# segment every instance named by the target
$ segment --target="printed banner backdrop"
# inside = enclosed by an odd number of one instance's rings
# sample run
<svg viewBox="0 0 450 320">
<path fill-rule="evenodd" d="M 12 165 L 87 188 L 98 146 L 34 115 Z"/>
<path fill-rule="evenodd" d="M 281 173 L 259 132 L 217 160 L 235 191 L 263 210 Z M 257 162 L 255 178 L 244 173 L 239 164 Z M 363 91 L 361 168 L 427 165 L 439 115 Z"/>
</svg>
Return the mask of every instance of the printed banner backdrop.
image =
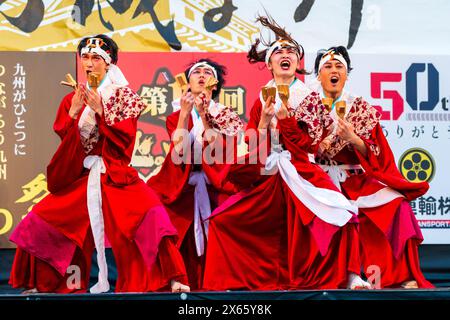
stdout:
<svg viewBox="0 0 450 320">
<path fill-rule="evenodd" d="M 4 94 L 0 96 L 0 101 L 5 102 L 5 107 L 0 109 L 0 195 L 0 247 L 11 247 L 8 237 L 13 229 L 34 204 L 48 194 L 46 182 L 46 167 L 60 140 L 52 130 L 53 121 L 61 99 L 70 90 L 59 85 L 60 80 L 65 80 L 65 73 L 79 74 L 78 81 L 86 81 L 79 65 L 76 71 L 76 59 L 74 53 L 27 53 L 5 52 L 0 55 L 1 66 L 0 73 L 0 86 L 4 82 Z M 245 122 L 252 105 L 258 96 L 259 88 L 271 78 L 263 65 L 249 65 L 245 53 L 122 53 L 119 58 L 119 65 L 130 83 L 131 88 L 140 94 L 148 106 L 140 118 L 132 164 L 138 171 L 144 181 L 158 172 L 168 151 L 169 139 L 165 125 L 165 117 L 173 111 L 171 102 L 182 94 L 174 81 L 174 75 L 184 71 L 191 62 L 201 58 L 210 58 L 227 67 L 228 74 L 219 98 L 220 103 L 233 106 Z M 18 101 L 25 106 L 27 113 L 21 117 L 25 124 L 26 140 L 17 142 L 22 136 L 16 137 L 18 118 L 15 114 L 16 99 L 21 99 L 17 89 L 19 81 L 15 79 L 15 66 L 19 61 L 26 73 L 26 78 L 21 86 L 24 99 Z M 24 155 L 14 155 L 14 147 L 19 143 L 24 145 Z"/>
<path fill-rule="evenodd" d="M 7 240 L 13 229 L 22 218 L 31 210 L 32 206 L 48 194 L 46 179 L 46 166 L 56 149 L 59 139 L 53 132 L 52 128 L 58 106 L 63 96 L 70 91 L 66 87 L 62 87 L 59 83 L 68 72 L 75 74 L 76 68 L 76 62 L 74 53 L 40 53 L 14 52 L 0 52 L 0 248 L 13 246 Z"/>
<path fill-rule="evenodd" d="M 449 189 L 450 168 L 448 161 L 450 146 L 450 72 L 447 56 L 380 55 L 354 54 L 351 59 L 354 70 L 350 73 L 347 89 L 366 98 L 368 102 L 377 107 L 382 113 L 382 126 L 393 151 L 402 174 L 410 181 L 428 181 L 431 187 L 426 194 L 411 203 L 424 235 L 426 243 L 450 243 L 450 194 Z M 306 58 L 312 71 L 312 56 Z"/>
<path fill-rule="evenodd" d="M 182 72 L 192 63 L 202 58 L 209 58 L 226 67 L 227 73 L 225 77 L 225 83 L 217 99 L 220 103 L 233 107 L 245 123 L 247 122 L 252 105 L 258 97 L 260 88 L 271 79 L 271 75 L 267 70 L 264 64 L 249 64 L 246 57 L 246 53 L 122 53 L 119 58 L 119 65 L 125 74 L 132 88 L 141 96 L 148 106 L 141 115 L 132 163 L 133 167 L 137 169 L 141 178 L 146 181 L 158 172 L 163 161 L 168 151 L 170 139 L 166 131 L 165 119 L 173 112 L 172 101 L 181 97 L 181 90 L 175 82 L 174 76 Z M 86 81 L 80 66 L 78 66 L 79 81 Z M 239 147 L 244 147 L 241 143 Z"/>
<path fill-rule="evenodd" d="M 167 151 L 168 143 L 164 119 L 171 111 L 171 101 L 181 94 L 173 83 L 173 76 L 183 70 L 188 63 L 201 57 L 211 57 L 226 65 L 230 72 L 219 101 L 233 106 L 245 120 L 261 86 L 266 83 L 270 75 L 257 66 L 248 64 L 245 55 L 252 40 L 260 34 L 259 26 L 253 22 L 257 14 L 268 12 L 302 44 L 308 53 L 304 61 L 308 70 L 313 71 L 314 51 L 334 45 L 345 45 L 349 50 L 354 68 L 348 86 L 349 91 L 362 95 L 383 112 L 383 126 L 402 173 L 412 181 L 427 180 L 432 186 L 426 195 L 412 203 L 427 243 L 450 243 L 450 214 L 449 171 L 446 159 L 450 145 L 449 70 L 450 25 L 445 23 L 450 4 L 447 0 L 423 1 L 419 0 L 401 1 L 376 0 L 328 1 L 296 0 L 276 1 L 220 0 L 112 1 L 50 0 L 0 0 L 0 52 L 0 61 L 0 247 L 12 246 L 7 240 L 12 229 L 37 201 L 46 195 L 45 168 L 59 142 L 51 128 L 61 97 L 69 90 L 58 85 L 68 71 L 75 74 L 75 48 L 82 36 L 105 32 L 118 42 L 121 52 L 119 62 L 134 89 L 143 97 L 148 106 L 141 118 L 133 162 L 144 180 L 157 173 Z M 68 53 L 17 52 L 16 51 L 64 51 Z"/>
<path fill-rule="evenodd" d="M 15 50 L 73 51 L 80 37 L 97 33 L 107 33 L 117 41 L 122 50 L 131 52 L 154 51 L 197 51 L 242 52 L 247 50 L 252 38 L 260 33 L 258 27 L 254 22 L 256 15 L 268 12 L 298 40 L 310 52 L 339 43 L 346 46 L 355 53 L 420 54 L 449 54 L 450 42 L 445 40 L 450 37 L 450 26 L 447 22 L 450 2 L 446 0 L 425 1 L 421 0 L 346 0 L 334 1 L 292 0 L 275 1 L 271 0 L 169 0 L 161 1 L 139 0 L 90 0 L 0 0 L 0 50 Z"/>
<path fill-rule="evenodd" d="M 95 33 L 106 33 L 114 39 L 122 50 L 131 52 L 154 51 L 203 51 L 236 52 L 246 51 L 252 37 L 259 32 L 251 20 L 245 21 L 234 14 L 236 8 L 231 1 L 213 0 L 140 1 L 118 0 L 114 1 L 104 0 L 89 1 L 75 0 L 48 0 L 8 1 L 0 0 L 0 11 L 4 16 L 0 16 L 0 50 L 67 51 L 74 51 L 81 37 Z"/>
</svg>

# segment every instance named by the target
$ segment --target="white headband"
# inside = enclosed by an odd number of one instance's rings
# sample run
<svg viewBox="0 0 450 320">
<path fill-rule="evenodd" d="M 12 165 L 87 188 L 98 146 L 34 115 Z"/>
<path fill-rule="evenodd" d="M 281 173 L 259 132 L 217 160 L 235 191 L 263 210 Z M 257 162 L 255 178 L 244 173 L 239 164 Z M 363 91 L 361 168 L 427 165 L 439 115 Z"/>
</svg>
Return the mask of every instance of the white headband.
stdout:
<svg viewBox="0 0 450 320">
<path fill-rule="evenodd" d="M 344 57 L 338 53 L 335 53 L 334 50 L 333 50 L 326 52 L 321 59 L 319 64 L 318 71 L 320 72 L 321 69 L 325 63 L 331 60 L 337 60 L 343 64 L 345 66 L 346 70 L 348 70 L 348 66 L 346 61 Z"/>
<path fill-rule="evenodd" d="M 111 64 L 112 59 L 110 55 L 105 51 L 101 48 L 101 45 L 102 39 L 96 38 L 91 38 L 89 39 L 88 40 L 87 45 L 81 49 L 80 54 L 81 55 L 88 53 L 93 53 L 97 54 L 103 58 L 108 65 Z"/>
<path fill-rule="evenodd" d="M 298 52 L 298 49 L 296 45 L 286 40 L 280 39 L 282 40 L 279 40 L 275 41 L 267 51 L 265 57 L 265 62 L 267 66 L 269 63 L 270 58 L 274 51 L 280 48 L 285 47 L 293 47 L 297 49 Z M 299 57 L 299 52 L 297 54 Z"/>
<path fill-rule="evenodd" d="M 202 61 L 195 64 L 190 68 L 188 74 L 188 78 L 189 78 L 191 74 L 196 68 L 201 67 L 210 69 L 213 72 L 215 79 L 219 80 L 218 79 L 217 72 L 214 67 L 210 65 L 206 62 Z"/>
<path fill-rule="evenodd" d="M 101 47 L 103 40 L 99 38 L 91 38 L 87 40 L 87 45 L 81 49 L 80 54 L 82 55 L 88 53 L 94 53 L 102 57 L 109 66 L 108 70 L 107 75 L 113 84 L 122 86 L 126 86 L 129 84 L 127 80 L 118 66 L 114 64 L 111 64 L 112 60 L 111 56 L 104 50 Z"/>
</svg>

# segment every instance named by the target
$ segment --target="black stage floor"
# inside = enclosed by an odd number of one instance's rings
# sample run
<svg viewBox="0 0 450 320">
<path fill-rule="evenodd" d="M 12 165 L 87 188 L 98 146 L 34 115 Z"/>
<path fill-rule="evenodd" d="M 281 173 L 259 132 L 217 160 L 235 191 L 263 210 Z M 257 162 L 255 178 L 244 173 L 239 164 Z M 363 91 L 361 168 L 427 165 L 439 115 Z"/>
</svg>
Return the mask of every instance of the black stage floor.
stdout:
<svg viewBox="0 0 450 320">
<path fill-rule="evenodd" d="M 95 301 L 122 300 L 151 300 L 186 301 L 213 301 L 220 300 L 239 301 L 243 302 L 248 301 L 270 301 L 293 300 L 409 300 L 450 300 L 450 288 L 437 288 L 435 289 L 393 289 L 371 290 L 304 290 L 282 291 L 250 291 L 204 292 L 176 293 L 115 293 L 93 294 L 46 294 L 42 293 L 32 294 L 22 294 L 18 292 L 14 292 L 0 294 L 0 300 L 39 301 L 46 301 L 65 300 L 80 301 L 84 300 Z"/>
<path fill-rule="evenodd" d="M 419 249 L 420 258 L 422 270 L 426 278 L 435 285 L 437 289 L 422 289 L 418 290 L 404 289 L 362 290 L 357 291 L 347 290 L 320 290 L 288 291 L 261 291 L 195 292 L 185 294 L 159 293 L 117 293 L 110 292 L 103 294 L 73 294 L 69 295 L 53 294 L 39 294 L 23 295 L 21 290 L 11 288 L 7 283 L 15 251 L 14 249 L 0 249 L 0 301 L 37 301 L 67 300 L 78 301 L 86 300 L 93 301 L 125 301 L 137 300 L 148 301 L 152 300 L 157 301 L 213 301 L 225 300 L 232 301 L 248 301 L 252 300 L 267 301 L 331 300 L 409 300 L 413 301 L 450 300 L 450 245 L 422 245 Z M 107 250 L 107 256 L 109 276 L 112 287 L 111 291 L 114 291 L 114 283 L 117 275 L 112 252 Z M 96 272 L 95 254 L 91 276 L 91 282 L 95 281 Z"/>
</svg>

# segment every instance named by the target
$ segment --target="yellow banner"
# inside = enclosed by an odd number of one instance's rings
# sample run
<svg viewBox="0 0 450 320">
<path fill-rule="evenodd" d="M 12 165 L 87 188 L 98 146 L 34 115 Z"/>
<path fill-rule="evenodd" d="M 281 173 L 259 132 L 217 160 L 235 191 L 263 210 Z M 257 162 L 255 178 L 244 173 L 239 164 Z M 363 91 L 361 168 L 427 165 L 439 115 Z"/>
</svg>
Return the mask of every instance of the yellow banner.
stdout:
<svg viewBox="0 0 450 320">
<path fill-rule="evenodd" d="M 42 0 L 14 1 L 0 0 L 0 51 L 75 51 L 79 40 L 86 36 L 105 33 L 112 37 L 118 44 L 121 51 L 141 52 L 156 51 L 182 51 L 241 52 L 247 50 L 253 35 L 258 34 L 258 29 L 233 14 L 236 8 L 230 0 L 174 0 L 170 1 L 140 0 L 117 0 L 108 2 L 107 0 L 60 0 L 46 1 Z"/>
</svg>

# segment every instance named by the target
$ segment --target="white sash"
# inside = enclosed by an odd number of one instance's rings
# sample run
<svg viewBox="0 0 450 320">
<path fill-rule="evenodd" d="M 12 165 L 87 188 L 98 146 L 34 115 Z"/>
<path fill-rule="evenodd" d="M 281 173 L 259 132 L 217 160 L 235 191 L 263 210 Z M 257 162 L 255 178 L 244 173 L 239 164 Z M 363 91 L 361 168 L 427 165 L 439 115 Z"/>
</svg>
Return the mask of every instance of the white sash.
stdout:
<svg viewBox="0 0 450 320">
<path fill-rule="evenodd" d="M 370 195 L 357 197 L 359 198 L 351 202 L 359 208 L 372 208 L 380 206 L 388 203 L 395 199 L 400 198 L 404 198 L 404 195 L 393 189 L 389 187 L 386 187 Z"/>
<path fill-rule="evenodd" d="M 349 170 L 362 169 L 362 165 L 320 165 L 320 166 L 329 176 L 338 189 L 341 190 L 341 186 L 340 184 L 346 181 L 347 177 L 347 172 L 344 170 Z"/>
<path fill-rule="evenodd" d="M 267 159 L 265 167 L 268 171 L 276 167 L 289 188 L 302 203 L 318 217 L 322 220 L 330 224 L 335 225 L 340 227 L 346 224 L 353 216 L 349 211 L 357 213 L 359 208 L 349 202 L 345 196 L 338 192 L 332 190 L 316 187 L 299 175 L 294 166 L 290 161 L 291 155 L 289 151 L 284 150 L 280 152 L 272 152 Z"/>
<path fill-rule="evenodd" d="M 87 193 L 87 204 L 90 222 L 96 250 L 97 252 L 97 262 L 99 270 L 98 281 L 94 286 L 90 288 L 90 293 L 101 293 L 109 291 L 110 287 L 108 280 L 108 272 L 105 254 L 105 246 L 104 219 L 102 209 L 101 175 L 101 174 L 106 172 L 106 168 L 102 158 L 99 156 L 91 155 L 84 158 L 84 167 L 90 170 L 88 178 Z"/>
<path fill-rule="evenodd" d="M 205 230 L 206 238 L 208 235 L 209 220 L 205 220 L 211 215 L 210 201 L 206 184 L 210 183 L 206 175 L 203 171 L 198 172 L 193 172 L 190 174 L 189 183 L 190 185 L 195 186 L 194 197 L 194 234 L 196 246 L 197 254 L 198 256 L 202 256 L 204 253 L 205 247 L 203 231 L 202 224 Z"/>
<path fill-rule="evenodd" d="M 388 203 L 395 199 L 400 198 L 404 198 L 404 195 L 395 190 L 387 186 L 381 189 L 374 193 L 369 195 L 359 197 L 355 200 L 350 200 L 351 203 L 359 208 L 372 208 L 380 206 Z M 328 173 L 334 184 L 341 190 L 340 184 L 346 181 L 348 176 L 345 170 L 358 169 L 362 169 L 362 165 L 347 165 L 320 165 L 324 171 Z"/>
</svg>

